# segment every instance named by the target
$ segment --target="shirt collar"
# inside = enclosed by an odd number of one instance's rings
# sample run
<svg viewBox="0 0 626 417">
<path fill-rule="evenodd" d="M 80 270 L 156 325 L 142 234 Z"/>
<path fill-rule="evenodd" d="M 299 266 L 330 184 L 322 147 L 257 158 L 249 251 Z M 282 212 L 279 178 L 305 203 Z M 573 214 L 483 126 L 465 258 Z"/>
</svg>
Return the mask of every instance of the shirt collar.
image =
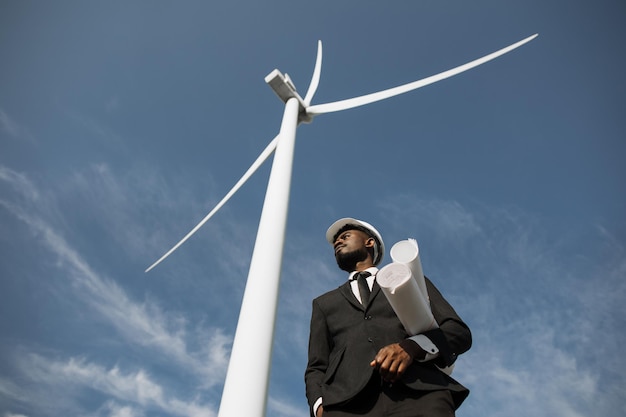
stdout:
<svg viewBox="0 0 626 417">
<path fill-rule="evenodd" d="M 373 278 L 377 273 L 378 271 L 378 268 L 374 267 L 367 268 L 367 269 L 363 271 L 371 272 L 370 273 Z M 355 274 L 362 271 L 354 271 L 349 274 L 349 281 L 352 281 L 354 278 Z"/>
</svg>

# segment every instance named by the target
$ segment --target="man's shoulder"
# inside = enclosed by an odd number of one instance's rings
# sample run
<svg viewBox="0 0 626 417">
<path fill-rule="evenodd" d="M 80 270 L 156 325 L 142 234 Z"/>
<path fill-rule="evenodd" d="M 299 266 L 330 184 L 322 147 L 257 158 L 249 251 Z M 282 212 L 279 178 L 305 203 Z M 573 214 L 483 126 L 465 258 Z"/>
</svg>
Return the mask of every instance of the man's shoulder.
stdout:
<svg viewBox="0 0 626 417">
<path fill-rule="evenodd" d="M 342 289 L 343 286 L 349 285 L 348 283 L 344 283 L 338 287 L 328 291 L 320 295 L 312 300 L 315 302 L 319 302 L 323 303 L 324 302 L 332 299 L 338 296 L 340 296 Z"/>
</svg>

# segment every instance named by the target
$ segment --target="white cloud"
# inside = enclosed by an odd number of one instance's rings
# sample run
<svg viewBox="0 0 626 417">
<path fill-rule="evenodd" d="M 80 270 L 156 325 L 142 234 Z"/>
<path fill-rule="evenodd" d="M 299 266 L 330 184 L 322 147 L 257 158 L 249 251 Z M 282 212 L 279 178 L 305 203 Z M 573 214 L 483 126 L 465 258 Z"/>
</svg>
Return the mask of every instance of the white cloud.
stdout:
<svg viewBox="0 0 626 417">
<path fill-rule="evenodd" d="M 127 405 L 120 405 L 114 401 L 108 400 L 94 415 L 94 417 L 141 417 L 145 416 L 144 411 L 136 407 L 131 406 Z"/>
<path fill-rule="evenodd" d="M 268 400 L 268 408 L 269 414 L 275 417 L 307 417 L 309 414 L 308 407 L 296 406 L 287 402 L 274 398 L 270 397 Z"/>
<path fill-rule="evenodd" d="M 19 136 L 21 130 L 18 124 L 12 120 L 6 112 L 0 109 L 0 129 L 6 133 L 10 136 L 15 137 Z"/>
<path fill-rule="evenodd" d="M 38 202 L 40 194 L 34 185 L 27 176 L 3 166 L 0 166 L 0 180 L 1 180 L 11 185 L 19 194 L 30 202 Z"/>
<path fill-rule="evenodd" d="M 28 129 L 24 126 L 19 124 L 6 112 L 2 109 L 0 109 L 0 132 L 4 132 L 9 137 L 14 139 L 18 139 L 25 140 L 31 144 L 34 142 L 33 138 Z"/>
<path fill-rule="evenodd" d="M 517 415 L 521 408 L 536 416 L 578 417 L 600 406 L 605 416 L 613 416 L 623 396 L 624 380 L 619 371 L 625 360 L 611 355 L 625 338 L 609 327 L 620 323 L 614 312 L 623 311 L 625 257 L 623 246 L 603 228 L 585 241 L 597 251 L 580 252 L 570 242 L 572 235 L 555 233 L 536 219 L 511 210 L 484 208 L 471 210 L 455 202 L 402 200 L 394 206 L 404 209 L 385 208 L 386 222 L 403 226 L 391 232 L 405 239 L 407 230 L 415 230 L 426 238 L 426 267 L 448 286 L 447 297 L 471 324 L 475 339 L 474 347 L 459 362 L 454 375 L 472 389 L 472 394 L 458 416 L 487 415 L 491 417 Z M 139 303 L 115 282 L 93 268 L 44 215 L 26 204 L 3 203 L 37 232 L 67 273 L 78 295 L 133 345 L 147 347 L 176 362 L 201 381 L 198 385 L 201 389 L 210 389 L 223 381 L 231 338 L 222 331 L 191 324 L 190 318 L 164 309 L 157 300 L 148 297 Z M 302 375 L 308 334 L 310 299 L 339 284 L 325 249 L 304 236 L 292 245 L 297 251 L 286 248 L 285 279 L 282 283 L 277 341 L 289 340 L 289 344 L 276 343 L 274 366 L 280 366 L 281 375 Z M 132 235 L 133 213 L 120 220 L 119 213 L 133 206 L 125 181 L 115 177 L 106 165 L 97 165 L 91 172 L 73 179 L 75 190 L 88 190 L 97 182 L 92 201 L 104 201 L 99 218 L 112 225 L 119 221 L 120 236 Z M 181 400 L 167 398 L 149 375 L 117 370 L 121 380 L 144 386 L 144 403 L 173 407 Z M 16 186 L 25 200 L 39 198 L 38 205 L 44 207 L 51 202 L 25 177 L 3 167 L 0 178 Z M 272 412 L 289 417 L 299 415 L 303 411 L 273 395 L 268 404 Z M 122 402 L 106 412 L 140 416 L 143 408 Z M 156 197 L 160 187 L 158 177 L 146 178 L 155 194 L 148 195 L 164 204 L 175 204 L 165 196 Z M 106 368 L 75 359 L 74 367 L 88 370 L 92 365 L 102 373 L 114 373 L 115 368 Z M 198 404 L 180 402 L 180 408 L 188 407 L 191 416 Z M 602 262 L 597 262 L 600 252 L 607 253 Z M 600 347 L 593 345 L 596 340 L 604 340 Z M 141 238 L 134 244 L 140 252 Z M 602 359 L 609 356 L 615 359 L 609 363 Z M 318 271 L 312 280 L 308 271 Z M 154 241 L 165 242 L 160 235 Z"/>
<path fill-rule="evenodd" d="M 204 182 L 209 184 L 205 194 L 196 192 L 179 178 L 165 178 L 162 173 L 133 162 L 133 167 L 121 174 L 112 170 L 106 163 L 91 164 L 86 170 L 73 172 L 62 192 L 71 195 L 78 205 L 85 208 L 101 227 L 106 236 L 137 257 L 145 260 L 142 270 L 155 260 L 185 234 L 211 209 L 217 197 L 210 198 L 210 190 L 213 186 L 210 176 L 204 176 Z M 222 243 L 228 256 L 224 259 L 227 264 L 241 264 L 241 257 L 237 256 L 245 247 L 235 246 L 230 239 L 225 239 Z M 205 225 L 202 231 L 194 236 L 194 240 L 205 235 L 209 231 L 214 235 L 221 233 L 219 228 L 212 225 Z M 228 233 L 238 233 L 230 229 Z M 176 255 L 184 252 L 178 251 Z M 220 213 L 223 219 L 224 213 Z"/>
<path fill-rule="evenodd" d="M 438 238 L 447 242 L 454 242 L 455 247 L 461 247 L 470 239 L 474 238 L 484 232 L 483 227 L 476 215 L 455 201 L 431 199 L 418 199 L 411 195 L 401 195 L 382 200 L 378 204 L 385 213 L 385 223 L 392 224 L 404 233 L 413 230 L 422 234 L 431 233 L 435 230 Z M 400 231 L 393 230 L 394 235 Z M 406 236 L 402 238 L 415 237 L 413 236 Z"/>
<path fill-rule="evenodd" d="M 141 346 L 150 347 L 173 359 L 190 371 L 203 376 L 203 385 L 209 387 L 222 382 L 226 367 L 227 346 L 231 341 L 219 329 L 213 330 L 198 328 L 193 331 L 193 337 L 203 341 L 200 352 L 190 353 L 187 346 L 187 340 L 192 336 L 187 334 L 187 319 L 181 314 L 163 311 L 155 302 L 148 299 L 141 303 L 136 302 L 114 281 L 101 275 L 91 267 L 71 245 L 42 217 L 35 211 L 23 206 L 0 201 L 8 209 L 41 237 L 41 241 L 57 258 L 57 265 L 66 270 L 66 276 L 72 280 L 74 289 L 80 293 L 79 299 L 83 300 L 98 312 L 130 342 Z M 0 178 L 12 184 L 25 195 L 36 198 L 39 194 L 35 186 L 26 177 L 6 168 L 0 168 Z"/>
<path fill-rule="evenodd" d="M 480 415 L 494 417 L 518 415 L 522 409 L 524 415 L 574 417 L 593 415 L 614 416 L 623 415 L 626 386 L 626 379 L 620 371 L 626 363 L 619 351 L 626 340 L 624 333 L 618 330 L 624 328 L 626 311 L 623 301 L 626 296 L 626 251 L 622 242 L 603 227 L 582 224 L 576 229 L 560 230 L 554 225 L 513 208 L 465 207 L 458 203 L 401 196 L 385 199 L 393 203 L 382 208 L 392 216 L 385 216 L 385 225 L 392 224 L 392 235 L 412 230 L 423 248 L 425 271 L 442 287 L 446 287 L 444 293 L 472 329 L 475 343 L 469 352 L 461 356 L 454 375 L 473 391 L 458 413 L 459 417 Z"/>
<path fill-rule="evenodd" d="M 201 404 L 195 401 L 183 401 L 167 394 L 166 389 L 153 379 L 146 371 L 141 369 L 130 372 L 124 372 L 117 366 L 106 368 L 81 358 L 71 358 L 66 361 L 55 361 L 36 354 L 31 354 L 23 358 L 21 367 L 30 379 L 46 386 L 55 391 L 55 387 L 89 387 L 115 399 L 115 403 L 109 400 L 98 412 L 108 411 L 110 416 L 140 416 L 150 410 L 158 410 L 169 414 L 189 417 L 204 416 L 210 417 L 216 414 L 212 406 Z M 133 404 L 121 406 L 116 404 L 120 401 Z"/>
<path fill-rule="evenodd" d="M 5 378 L 0 377 L 0 396 L 11 398 L 18 400 L 25 403 L 28 399 L 28 395 L 22 391 L 22 389 L 12 381 Z"/>
<path fill-rule="evenodd" d="M 470 409 L 461 408 L 470 415 L 476 410 L 483 410 L 483 414 L 491 416 L 505 416 L 516 415 L 522 405 L 526 415 L 576 417 L 593 414 L 597 406 L 597 401 L 604 397 L 597 384 L 598 376 L 580 367 L 577 358 L 557 345 L 555 340 L 557 331 L 551 323 L 543 323 L 541 317 L 519 319 L 521 321 L 532 321 L 531 325 L 521 326 L 511 342 L 497 341 L 504 334 L 495 334 L 487 329 L 475 329 L 474 335 L 477 345 L 460 359 L 454 375 L 472 389 Z"/>
<path fill-rule="evenodd" d="M 232 339 L 221 330 L 195 324 L 193 331 L 189 331 L 189 319 L 182 314 L 164 310 L 155 300 L 147 298 L 142 302 L 134 301 L 124 289 L 114 281 L 93 269 L 76 248 L 72 247 L 68 242 L 45 217 L 51 207 L 54 212 L 54 200 L 41 194 L 36 187 L 28 178 L 5 167 L 0 167 L 0 179 L 14 187 L 23 198 L 19 203 L 0 200 L 0 205 L 26 224 L 38 236 L 38 241 L 57 258 L 56 266 L 62 270 L 70 285 L 65 289 L 75 292 L 75 302 L 85 303 L 123 336 L 123 343 L 146 348 L 174 362 L 180 372 L 198 380 L 195 390 L 209 390 L 222 383 L 227 366 L 230 346 Z M 195 401 L 185 401 L 165 395 L 164 388 L 144 371 L 124 372 L 118 366 L 108 369 L 82 359 L 72 358 L 66 362 L 50 361 L 41 356 L 31 355 L 32 361 L 21 361 L 20 372 L 29 374 L 38 385 L 45 381 L 51 386 L 63 386 L 63 394 L 52 399 L 39 401 L 40 406 L 50 402 L 62 402 L 61 397 L 70 402 L 80 394 L 69 387 L 89 386 L 119 400 L 132 401 L 136 406 L 110 406 L 100 412 L 113 416 L 142 416 L 142 407 L 158 407 L 172 414 L 188 416 L 211 416 L 215 414 L 211 407 Z M 0 381 L 2 395 L 19 403 L 25 403 L 27 394 L 23 387 Z M 38 365 L 38 369 L 26 366 L 28 362 Z M 30 397 L 28 402 L 34 406 L 37 400 Z M 68 404 L 56 404 L 56 408 L 61 409 Z M 190 349 L 190 344 L 196 346 L 195 350 Z"/>
</svg>

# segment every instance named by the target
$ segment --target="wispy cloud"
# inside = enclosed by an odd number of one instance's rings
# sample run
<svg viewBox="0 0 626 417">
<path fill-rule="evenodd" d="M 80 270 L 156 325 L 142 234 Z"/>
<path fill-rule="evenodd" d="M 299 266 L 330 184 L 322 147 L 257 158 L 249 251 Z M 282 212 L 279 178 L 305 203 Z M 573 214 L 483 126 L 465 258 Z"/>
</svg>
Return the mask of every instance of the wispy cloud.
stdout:
<svg viewBox="0 0 626 417">
<path fill-rule="evenodd" d="M 11 186 L 24 198 L 31 203 L 37 202 L 40 194 L 37 189 L 27 176 L 23 174 L 0 165 L 0 179 Z"/>
<path fill-rule="evenodd" d="M 213 407 L 201 404 L 195 401 L 188 402 L 179 400 L 167 394 L 165 388 L 157 382 L 144 370 L 140 369 L 126 373 L 116 366 L 108 368 L 89 362 L 81 358 L 71 358 L 66 361 L 55 361 L 30 353 L 21 367 L 32 380 L 50 387 L 88 387 L 96 390 L 128 405 L 120 406 L 114 405 L 109 400 L 107 407 L 112 415 L 140 415 L 146 411 L 156 410 L 173 415 L 196 417 L 203 416 L 212 417 L 215 413 Z"/>
<path fill-rule="evenodd" d="M 7 136 L 15 140 L 24 140 L 27 142 L 32 144 L 34 141 L 32 136 L 29 130 L 26 126 L 20 124 L 13 119 L 5 110 L 0 108 L 0 133 L 4 133 Z"/>
<path fill-rule="evenodd" d="M 0 395 L 7 398 L 11 398 L 20 402 L 24 402 L 28 401 L 28 394 L 22 390 L 22 388 L 12 381 L 6 378 L 0 378 Z"/>
<path fill-rule="evenodd" d="M 385 218 L 383 225 L 392 237 L 417 237 L 424 251 L 423 265 L 472 328 L 475 346 L 461 358 L 454 375 L 472 389 L 472 395 L 458 415 L 515 416 L 521 404 L 531 415 L 573 417 L 588 415 L 600 407 L 604 415 L 611 416 L 625 403 L 626 382 L 620 372 L 625 360 L 614 354 L 626 340 L 615 329 L 623 328 L 626 260 L 626 251 L 618 239 L 601 226 L 576 232 L 554 230 L 539 219 L 512 209 L 481 207 L 468 208 L 454 201 L 421 200 L 406 196 L 392 198 L 393 205 L 380 208 Z M 231 339 L 227 332 L 194 323 L 189 316 L 164 309 L 157 298 L 134 299 L 120 284 L 89 264 L 79 249 L 62 236 L 60 222 L 52 221 L 47 213 L 57 211 L 54 200 L 26 176 L 0 166 L 0 179 L 18 190 L 20 198 L 0 203 L 39 236 L 41 244 L 57 258 L 77 297 L 114 328 L 125 342 L 148 350 L 171 360 L 196 379 L 200 390 L 209 390 L 223 382 Z M 306 352 L 311 298 L 340 284 L 327 248 L 305 236 L 292 236 L 292 244 L 287 247 L 279 310 L 274 366 L 280 366 L 281 377 L 301 381 Z M 100 407 L 97 416 L 141 416 L 149 407 L 200 407 L 205 403 L 179 400 L 154 376 L 138 368 L 108 367 L 77 358 L 52 361 L 40 355 L 40 369 L 62 369 L 58 374 L 91 373 L 100 375 L 98 382 L 89 386 L 114 398 Z M 135 200 L 147 197 L 133 195 L 131 190 L 138 187 L 140 173 L 121 180 L 104 164 L 72 177 L 73 190 L 89 201 L 99 219 L 133 250 L 146 255 L 140 238 L 128 245 L 131 235 L 143 233 L 133 228 Z M 295 405 L 273 392 L 267 406 L 277 415 L 288 417 L 302 415 L 305 405 Z M 173 210 L 173 199 L 161 196 L 163 185 L 157 177 L 144 176 L 149 196 L 163 211 Z M 106 382 L 117 381 L 127 394 L 117 393 Z M 0 388 L 19 395 L 15 386 L 0 384 Z M 167 240 L 158 235 L 153 243 L 160 246 Z M 144 394 L 143 404 L 139 401 L 139 386 Z M 572 233 L 586 234 L 584 240 Z M 232 264 L 226 258 L 217 261 Z M 575 245 L 582 240 L 585 248 Z"/>
<path fill-rule="evenodd" d="M 581 225 L 581 229 L 560 231 L 541 220 L 515 209 L 481 207 L 470 209 L 452 202 L 401 197 L 399 206 L 385 207 L 404 228 L 424 237 L 426 254 L 423 262 L 435 281 L 446 288 L 446 295 L 472 328 L 474 339 L 473 349 L 461 357 L 454 374 L 472 389 L 472 395 L 458 415 L 479 415 L 502 416 L 518 415 L 521 404 L 525 414 L 538 416 L 555 415 L 566 417 L 580 417 L 588 415 L 616 415 L 617 410 L 623 410 L 626 377 L 614 370 L 624 368 L 626 361 L 615 353 L 626 338 L 618 329 L 624 328 L 626 285 L 624 278 L 626 251 L 618 239 L 593 225 Z"/>
<path fill-rule="evenodd" d="M 42 238 L 42 242 L 57 256 L 60 264 L 66 271 L 81 294 L 83 299 L 111 323 L 123 335 L 133 343 L 154 348 L 189 368 L 196 371 L 208 368 L 215 372 L 214 363 L 206 364 L 188 353 L 186 343 L 185 318 L 179 314 L 163 311 L 155 304 L 149 301 L 138 303 L 130 299 L 124 290 L 112 280 L 101 276 L 90 267 L 75 249 L 70 246 L 53 228 L 42 219 L 31 215 L 15 205 L 11 206 L 5 203 L 5 207 L 12 209 L 15 215 L 23 221 Z M 215 337 L 218 342 L 217 346 L 221 349 L 225 342 L 222 333 L 217 333 Z M 218 354 L 208 355 L 218 359 L 217 365 L 222 365 Z"/>
<path fill-rule="evenodd" d="M 39 236 L 41 244 L 57 257 L 57 266 L 64 271 L 76 296 L 76 302 L 83 302 L 118 331 L 128 343 L 150 349 L 154 352 L 168 358 L 202 381 L 199 386 L 206 390 L 222 382 L 225 373 L 231 337 L 224 334 L 221 330 L 195 326 L 192 333 L 188 332 L 188 319 L 182 314 L 164 310 L 155 302 L 149 299 L 142 302 L 135 301 L 113 280 L 104 276 L 92 268 L 76 248 L 72 247 L 68 242 L 42 214 L 47 211 L 47 205 L 54 205 L 54 201 L 44 201 L 36 186 L 25 176 L 5 167 L 0 167 L 0 179 L 12 186 L 25 198 L 22 202 L 0 200 L 0 205 L 26 224 L 32 232 Z M 141 373 L 121 376 L 119 369 L 114 368 L 106 372 L 101 368 L 83 361 L 71 360 L 62 367 L 59 363 L 50 364 L 46 369 L 59 368 L 63 375 L 75 374 L 78 380 L 85 382 L 90 378 L 78 378 L 85 374 L 96 373 L 100 375 L 99 389 L 114 390 L 107 383 L 128 383 L 134 381 L 138 396 L 145 395 L 151 402 L 164 407 L 183 407 L 184 403 L 177 403 L 175 399 L 165 403 L 159 392 L 160 388 Z M 189 405 L 187 415 L 204 412 L 206 408 Z M 194 352 L 189 349 L 190 342 L 199 347 Z M 38 363 L 46 364 L 41 356 Z M 141 396 L 136 400 L 141 404 Z M 11 388 L 3 384 L 5 389 Z"/>
<path fill-rule="evenodd" d="M 501 324 L 496 320 L 487 326 L 474 326 L 475 346 L 461 360 L 455 372 L 457 377 L 472 389 L 472 396 L 469 404 L 468 415 L 472 415 L 472 410 L 489 410 L 489 416 L 503 416 L 516 415 L 520 404 L 524 405 L 525 412 L 530 415 L 557 415 L 565 417 L 575 417 L 589 415 L 597 406 L 596 400 L 605 396 L 598 387 L 598 373 L 582 367 L 579 359 L 558 345 L 558 329 L 553 328 L 555 323 L 545 323 L 541 316 L 531 315 L 509 324 L 514 328 L 509 331 L 500 329 Z"/>
<path fill-rule="evenodd" d="M 9 116 L 4 110 L 0 109 L 0 130 L 6 133 L 12 137 L 18 137 L 20 133 L 20 128 L 18 124 L 12 120 Z"/>
<path fill-rule="evenodd" d="M 121 405 L 115 401 L 109 400 L 95 413 L 91 417 L 141 417 L 145 416 L 144 411 L 138 407 L 127 405 Z"/>
<path fill-rule="evenodd" d="M 279 400 L 275 398 L 268 398 L 268 409 L 270 410 L 270 414 L 276 417 L 306 417 L 309 413 L 307 407 L 297 406 L 284 401 Z"/>
<path fill-rule="evenodd" d="M 408 196 L 392 196 L 381 200 L 378 214 L 383 219 L 375 224 L 385 232 L 386 244 L 391 247 L 394 239 L 417 238 L 423 253 L 424 268 L 471 327 L 475 338 L 473 348 L 461 357 L 453 375 L 471 389 L 472 395 L 458 412 L 459 416 L 488 415 L 492 417 L 518 415 L 521 407 L 526 415 L 543 416 L 580 417 L 593 414 L 617 416 L 625 403 L 626 379 L 615 369 L 622 369 L 626 363 L 618 352 L 626 337 L 616 329 L 624 328 L 626 285 L 626 252 L 622 244 L 603 228 L 587 224 L 576 230 L 559 231 L 545 221 L 515 208 L 491 207 L 466 207 L 457 202 Z M 317 252 L 307 235 L 293 242 L 294 253 L 287 247 L 286 279 L 281 286 L 288 295 L 282 298 L 279 308 L 284 313 L 278 333 L 299 347 L 293 349 L 277 344 L 277 355 L 293 356 L 306 349 L 308 316 L 310 312 L 310 299 L 341 284 L 328 253 Z M 286 358 L 281 364 L 282 370 L 300 376 L 302 369 L 293 369 Z"/>
</svg>

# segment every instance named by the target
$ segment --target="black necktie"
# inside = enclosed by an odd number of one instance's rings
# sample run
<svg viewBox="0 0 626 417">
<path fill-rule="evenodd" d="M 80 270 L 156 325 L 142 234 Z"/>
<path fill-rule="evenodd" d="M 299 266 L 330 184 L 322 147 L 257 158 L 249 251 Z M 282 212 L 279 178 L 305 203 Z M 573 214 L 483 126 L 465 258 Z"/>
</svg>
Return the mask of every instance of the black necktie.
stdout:
<svg viewBox="0 0 626 417">
<path fill-rule="evenodd" d="M 361 299 L 362 306 L 367 306 L 370 296 L 371 291 L 367 282 L 367 277 L 371 276 L 371 273 L 367 272 L 368 271 L 364 271 L 356 274 L 357 284 L 358 282 L 359 291 Z"/>
</svg>

